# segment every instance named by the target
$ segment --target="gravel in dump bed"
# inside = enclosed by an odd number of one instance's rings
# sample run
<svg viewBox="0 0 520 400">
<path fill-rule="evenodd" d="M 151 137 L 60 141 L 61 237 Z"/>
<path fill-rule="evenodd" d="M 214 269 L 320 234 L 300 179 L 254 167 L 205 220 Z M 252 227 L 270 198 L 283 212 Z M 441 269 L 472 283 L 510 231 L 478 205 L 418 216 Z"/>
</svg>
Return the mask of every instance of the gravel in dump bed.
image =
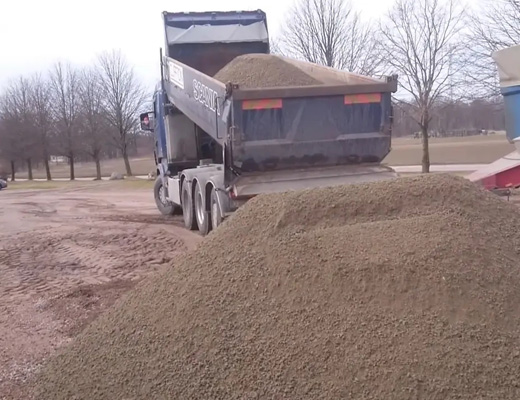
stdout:
<svg viewBox="0 0 520 400">
<path fill-rule="evenodd" d="M 260 196 L 251 200 L 201 243 L 198 250 L 179 260 L 167 271 L 146 281 L 88 328 L 76 340 L 47 364 L 39 378 L 37 399 L 386 399 L 520 399 L 520 215 L 516 207 L 458 177 L 434 175 L 392 181 Z"/>
<path fill-rule="evenodd" d="M 247 54 L 235 58 L 215 74 L 214 78 L 224 83 L 231 82 L 238 85 L 242 88 L 260 88 L 273 87 L 296 86 L 309 86 L 323 84 L 319 80 L 315 79 L 295 66 L 285 61 L 282 57 L 268 54 Z"/>
</svg>

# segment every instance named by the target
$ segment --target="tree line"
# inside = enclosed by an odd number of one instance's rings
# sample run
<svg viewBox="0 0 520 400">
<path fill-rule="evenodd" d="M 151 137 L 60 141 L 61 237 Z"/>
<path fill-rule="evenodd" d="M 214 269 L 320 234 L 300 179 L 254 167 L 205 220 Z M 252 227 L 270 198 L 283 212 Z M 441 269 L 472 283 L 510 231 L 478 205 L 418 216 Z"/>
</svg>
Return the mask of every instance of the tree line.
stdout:
<svg viewBox="0 0 520 400">
<path fill-rule="evenodd" d="M 494 51 L 520 43 L 520 2 L 516 0 L 482 0 L 468 9 L 463 0 L 395 0 L 389 11 L 381 19 L 365 21 L 347 0 L 295 0 L 277 37 L 271 39 L 272 52 L 370 76 L 399 74 L 399 92 L 394 96 L 395 112 L 394 134 L 412 134 L 418 132 L 423 144 L 422 172 L 429 172 L 429 137 L 462 130 L 504 130 L 503 103 L 498 86 L 498 73 L 491 56 Z M 10 160 L 13 178 L 16 164 L 26 164 L 31 179 L 33 164 L 44 162 L 48 180 L 52 177 L 48 161 L 51 154 L 63 155 L 69 160 L 71 180 L 75 177 L 74 164 L 79 157 L 89 157 L 96 162 L 98 179 L 100 176 L 100 158 L 110 148 L 116 148 L 123 157 L 127 175 L 132 174 L 129 158 L 129 144 L 139 131 L 136 117 L 148 95 L 122 54 L 114 51 L 102 54 L 92 66 L 81 69 L 59 62 L 47 73 L 14 79 L 0 94 L 0 158 Z"/>
<path fill-rule="evenodd" d="M 484 0 L 473 2 L 470 9 L 463 0 L 396 0 L 388 12 L 377 21 L 365 21 L 347 0 L 296 0 L 286 17 L 280 33 L 273 43 L 273 50 L 280 54 L 366 75 L 376 76 L 399 74 L 399 91 L 394 98 L 395 108 L 394 133 L 411 134 L 419 130 L 423 145 L 422 172 L 429 172 L 430 165 L 428 139 L 432 134 L 447 133 L 454 130 L 476 128 L 483 131 L 504 129 L 503 102 L 499 90 L 497 69 L 491 57 L 493 52 L 520 43 L 520 0 Z"/>
<path fill-rule="evenodd" d="M 28 178 L 32 179 L 34 165 L 43 163 L 48 181 L 52 179 L 50 164 L 50 157 L 54 155 L 66 157 L 70 168 L 70 179 L 75 180 L 75 162 L 80 159 L 92 159 L 96 163 L 96 178 L 101 180 L 101 160 L 104 155 L 115 149 L 123 157 L 127 176 L 131 176 L 132 172 L 129 160 L 129 146 L 139 132 L 137 116 L 147 98 L 147 94 L 142 84 L 120 51 L 102 53 L 92 65 L 82 68 L 75 67 L 69 63 L 57 62 L 47 73 L 37 73 L 28 77 L 22 76 L 9 82 L 0 94 L 0 158 L 9 161 L 11 172 L 11 178 L 15 180 L 15 173 L 20 164 L 24 164 L 28 172 Z"/>
</svg>

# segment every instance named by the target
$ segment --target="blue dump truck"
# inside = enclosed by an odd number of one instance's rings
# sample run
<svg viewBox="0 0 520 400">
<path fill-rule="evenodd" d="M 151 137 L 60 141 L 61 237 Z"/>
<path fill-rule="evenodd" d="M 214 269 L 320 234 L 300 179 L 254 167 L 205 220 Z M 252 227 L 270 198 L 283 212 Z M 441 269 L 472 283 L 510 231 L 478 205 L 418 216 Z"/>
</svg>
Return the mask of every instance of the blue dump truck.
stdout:
<svg viewBox="0 0 520 400">
<path fill-rule="evenodd" d="M 505 107 L 506 127 L 507 136 L 509 141 L 515 144 L 517 151 L 520 151 L 520 45 L 516 45 L 493 53 L 493 58 L 495 61 L 498 69 L 501 92 L 504 98 Z"/>
<path fill-rule="evenodd" d="M 163 13 L 165 40 L 165 55 L 161 49 L 161 79 L 153 98 L 153 110 L 140 115 L 142 129 L 154 132 L 156 143 L 155 156 L 157 171 L 154 194 L 158 209 L 163 214 L 182 214 L 186 228 L 199 231 L 203 235 L 218 227 L 224 219 L 250 198 L 260 194 L 395 178 L 395 172 L 380 163 L 390 151 L 392 119 L 391 94 L 397 90 L 397 76 L 375 79 L 291 59 L 284 60 L 299 71 L 319 80 L 319 84 L 302 86 L 272 87 L 242 87 L 232 81 L 222 82 L 214 78 L 216 73 L 237 57 L 247 54 L 270 54 L 270 48 L 266 15 L 262 10 L 233 12 L 217 12 Z"/>
<path fill-rule="evenodd" d="M 470 181 L 480 184 L 485 188 L 491 190 L 500 195 L 510 196 L 512 189 L 520 187 L 520 44 L 497 51 L 492 55 L 498 70 L 500 88 L 504 101 L 505 111 L 506 133 L 508 141 L 515 145 L 516 151 L 512 152 L 489 164 L 467 176 Z"/>
</svg>

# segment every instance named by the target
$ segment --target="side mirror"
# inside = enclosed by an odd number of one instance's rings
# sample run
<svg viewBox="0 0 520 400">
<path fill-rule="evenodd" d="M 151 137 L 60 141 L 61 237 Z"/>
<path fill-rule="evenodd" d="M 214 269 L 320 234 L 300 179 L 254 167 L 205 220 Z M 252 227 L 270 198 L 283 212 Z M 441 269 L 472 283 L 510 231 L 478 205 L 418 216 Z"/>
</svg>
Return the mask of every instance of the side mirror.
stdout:
<svg viewBox="0 0 520 400">
<path fill-rule="evenodd" d="M 140 124 L 141 130 L 146 131 L 153 131 L 153 126 L 152 122 L 154 118 L 154 113 L 152 112 L 146 112 L 148 113 L 144 113 L 140 114 Z"/>
</svg>

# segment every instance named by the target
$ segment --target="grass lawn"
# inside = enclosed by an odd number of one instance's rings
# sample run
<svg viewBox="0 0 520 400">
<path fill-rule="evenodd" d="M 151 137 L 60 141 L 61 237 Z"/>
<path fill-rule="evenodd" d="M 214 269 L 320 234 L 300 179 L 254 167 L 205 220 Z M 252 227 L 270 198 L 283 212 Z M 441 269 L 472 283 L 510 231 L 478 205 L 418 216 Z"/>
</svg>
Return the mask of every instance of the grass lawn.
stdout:
<svg viewBox="0 0 520 400">
<path fill-rule="evenodd" d="M 497 134 L 486 136 L 459 137 L 449 138 L 430 138 L 430 158 L 432 164 L 472 164 L 489 163 L 515 150 L 514 146 L 508 142 L 504 134 Z M 408 165 L 421 165 L 422 148 L 421 139 L 405 138 L 397 138 L 392 140 L 392 151 L 383 162 L 391 166 Z M 132 171 L 134 175 L 146 175 L 155 168 L 152 154 L 148 156 L 131 160 Z M 109 176 L 113 172 L 125 172 L 124 164 L 122 159 L 102 161 L 102 176 Z M 81 178 L 95 177 L 95 165 L 91 162 L 75 164 L 76 177 Z M 53 178 L 67 178 L 69 174 L 69 165 L 52 165 L 51 170 Z M 45 178 L 45 173 L 43 169 L 33 171 L 34 178 Z M 22 171 L 16 175 L 20 178 L 27 178 L 27 173 Z"/>
<path fill-rule="evenodd" d="M 155 169 L 154 163 L 153 154 L 150 154 L 150 157 L 133 159 L 131 161 L 131 166 L 133 175 L 148 175 L 148 173 Z M 101 167 L 102 177 L 108 177 L 114 172 L 125 173 L 125 169 L 123 159 L 102 160 Z M 95 177 L 96 173 L 95 163 L 91 162 L 75 163 L 75 172 L 76 178 L 86 178 Z M 51 174 L 53 178 L 68 178 L 70 175 L 69 167 L 66 163 L 59 165 L 51 165 Z M 45 171 L 43 167 L 38 169 L 33 170 L 33 177 L 36 179 L 45 179 L 46 177 Z M 25 179 L 27 178 L 27 171 L 21 171 L 17 173 L 17 177 Z"/>
<path fill-rule="evenodd" d="M 8 183 L 8 188 L 2 190 L 43 190 L 67 188 L 87 188 L 91 190 L 137 190 L 141 189 L 146 190 L 152 190 L 153 188 L 154 182 L 148 180 L 131 178 L 119 181 L 38 181 L 17 181 Z"/>
<path fill-rule="evenodd" d="M 497 135 L 447 138 L 430 138 L 430 159 L 432 164 L 472 164 L 489 163 L 515 150 L 514 145 L 510 144 L 504 134 L 495 134 Z M 386 158 L 384 162 L 391 166 L 406 165 L 417 165 L 421 164 L 422 152 L 422 144 L 420 139 L 406 138 L 400 138 L 392 140 L 392 151 Z"/>
</svg>

